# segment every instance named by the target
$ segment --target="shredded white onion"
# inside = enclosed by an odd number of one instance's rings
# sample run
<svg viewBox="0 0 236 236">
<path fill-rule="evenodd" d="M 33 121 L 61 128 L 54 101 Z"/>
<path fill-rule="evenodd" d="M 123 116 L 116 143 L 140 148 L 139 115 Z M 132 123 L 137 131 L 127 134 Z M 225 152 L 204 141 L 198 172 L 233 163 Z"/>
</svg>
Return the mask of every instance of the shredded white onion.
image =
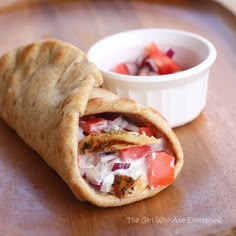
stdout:
<svg viewBox="0 0 236 236">
<path fill-rule="evenodd" d="M 135 125 L 131 123 L 126 120 L 121 116 L 120 116 L 118 117 L 117 118 L 113 120 L 109 120 L 108 123 L 107 128 L 106 126 L 105 132 L 108 132 L 114 130 L 123 130 L 125 129 L 131 131 L 138 132 L 140 128 Z"/>
<path fill-rule="evenodd" d="M 137 75 L 138 71 L 138 65 L 136 63 L 132 62 L 126 62 L 125 65 L 126 66 L 128 70 L 130 75 Z"/>
<path fill-rule="evenodd" d="M 149 145 L 151 148 L 151 150 L 152 152 L 161 151 L 165 149 L 165 142 L 164 138 L 159 138 L 158 141 L 158 143 L 151 144 Z"/>
</svg>

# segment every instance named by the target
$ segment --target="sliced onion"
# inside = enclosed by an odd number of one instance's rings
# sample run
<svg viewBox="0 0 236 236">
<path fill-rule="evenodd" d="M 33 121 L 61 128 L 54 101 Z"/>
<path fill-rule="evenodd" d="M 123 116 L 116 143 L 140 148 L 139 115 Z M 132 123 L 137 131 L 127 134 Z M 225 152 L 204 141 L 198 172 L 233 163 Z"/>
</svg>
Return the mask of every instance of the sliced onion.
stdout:
<svg viewBox="0 0 236 236">
<path fill-rule="evenodd" d="M 157 140 L 160 142 L 156 143 L 147 145 L 151 147 L 151 151 L 153 152 L 166 150 L 165 149 L 165 142 L 164 138 L 161 138 Z"/>
<path fill-rule="evenodd" d="M 107 193 L 108 191 L 109 193 L 112 187 L 113 182 L 114 184 L 114 175 L 111 171 L 110 174 L 106 175 L 103 180 L 102 184 L 101 189 L 100 191 L 105 192 Z"/>
<path fill-rule="evenodd" d="M 98 155 L 100 158 L 100 162 L 105 162 L 103 163 L 109 162 L 116 159 L 117 157 L 117 153 L 119 152 L 113 151 L 111 152 L 102 152 L 98 153 Z"/>
<path fill-rule="evenodd" d="M 96 168 L 100 169 L 98 168 L 101 167 L 97 165 L 96 167 L 94 168 L 88 169 L 86 173 L 86 178 L 89 183 L 97 184 L 101 184 L 100 183 L 102 179 L 101 174 L 102 176 L 102 173 L 95 169 Z"/>
<path fill-rule="evenodd" d="M 159 71 L 157 70 L 159 70 L 157 65 L 153 59 L 151 58 L 146 59 L 145 61 L 152 71 L 157 72 Z"/>
<path fill-rule="evenodd" d="M 143 55 L 138 56 L 135 62 L 140 69 L 141 66 L 142 68 L 145 62 L 146 56 L 147 55 L 142 54 Z"/>
<path fill-rule="evenodd" d="M 169 48 L 166 53 L 167 56 L 171 58 L 174 56 L 175 52 L 170 48 Z"/>
<path fill-rule="evenodd" d="M 99 191 L 100 191 L 102 186 L 102 182 L 98 183 L 100 184 L 95 183 L 91 183 L 89 182 L 90 185 L 95 189 Z"/>
<path fill-rule="evenodd" d="M 141 69 L 140 67 L 139 74 L 144 73 L 148 73 L 150 70 L 149 66 L 143 66 Z"/>
<path fill-rule="evenodd" d="M 93 167 L 95 163 L 94 164 L 94 160 L 93 156 L 89 156 L 81 155 L 79 157 L 79 167 L 84 169 L 88 169 Z"/>
<path fill-rule="evenodd" d="M 121 116 L 119 116 L 113 120 L 109 120 L 108 123 L 108 128 L 112 126 L 120 126 L 121 122 L 122 124 L 122 120 Z"/>
<path fill-rule="evenodd" d="M 121 122 L 120 126 L 122 129 L 126 128 L 129 123 L 128 124 L 128 120 L 127 122 L 126 120 L 122 118 L 122 122 Z"/>
<path fill-rule="evenodd" d="M 119 162 L 115 163 L 114 164 L 112 168 L 112 171 L 114 171 L 118 169 L 128 169 L 130 167 L 131 163 L 117 163 Z"/>
<path fill-rule="evenodd" d="M 103 182 L 102 181 L 99 183 L 94 183 L 90 182 L 87 178 L 87 174 L 85 172 L 82 176 L 93 188 L 99 191 L 101 190 L 102 184 Z"/>
<path fill-rule="evenodd" d="M 102 152 L 98 152 L 98 156 L 101 157 L 106 157 L 107 155 L 107 157 L 111 155 L 114 155 L 118 152 L 114 151 L 104 151 Z"/>
<path fill-rule="evenodd" d="M 138 65 L 136 63 L 132 62 L 126 62 L 125 64 L 128 70 L 130 75 L 137 75 L 138 73 Z"/>
<path fill-rule="evenodd" d="M 139 127 L 130 123 L 129 122 L 125 128 L 126 130 L 135 132 L 139 132 Z"/>
</svg>

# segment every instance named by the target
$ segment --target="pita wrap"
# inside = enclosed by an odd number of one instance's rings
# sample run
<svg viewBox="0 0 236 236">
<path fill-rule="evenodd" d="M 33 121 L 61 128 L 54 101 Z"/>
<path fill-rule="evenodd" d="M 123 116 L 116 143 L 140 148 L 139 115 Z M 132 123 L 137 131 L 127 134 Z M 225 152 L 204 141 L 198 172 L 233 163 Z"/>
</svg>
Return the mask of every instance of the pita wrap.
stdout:
<svg viewBox="0 0 236 236">
<path fill-rule="evenodd" d="M 122 114 L 129 119 L 133 119 L 137 123 L 149 125 L 155 132 L 156 136 L 165 138 L 168 147 L 175 159 L 174 168 L 174 175 L 176 179 L 182 168 L 183 162 L 183 153 L 179 142 L 174 133 L 165 120 L 158 112 L 150 108 L 143 107 L 132 100 L 120 97 L 104 89 L 96 88 L 102 84 L 102 77 L 96 66 L 86 60 L 85 54 L 73 45 L 58 40 L 50 39 L 35 42 L 18 48 L 2 56 L 0 60 L 0 116 L 24 141 L 28 145 L 38 153 L 50 167 L 54 169 L 68 185 L 78 199 L 88 201 L 98 206 L 105 207 L 119 206 L 131 203 L 153 196 L 168 186 L 163 186 L 153 189 L 148 188 L 142 176 L 136 182 L 136 189 L 130 195 L 121 198 L 111 193 L 96 191 L 83 177 L 80 172 L 78 157 L 81 153 L 80 140 L 78 133 L 78 125 L 81 117 L 103 113 L 117 113 Z M 154 142 L 152 138 L 147 136 L 135 141 L 131 137 L 130 133 L 127 139 L 126 134 L 123 141 L 123 145 L 128 142 L 132 145 Z"/>
</svg>

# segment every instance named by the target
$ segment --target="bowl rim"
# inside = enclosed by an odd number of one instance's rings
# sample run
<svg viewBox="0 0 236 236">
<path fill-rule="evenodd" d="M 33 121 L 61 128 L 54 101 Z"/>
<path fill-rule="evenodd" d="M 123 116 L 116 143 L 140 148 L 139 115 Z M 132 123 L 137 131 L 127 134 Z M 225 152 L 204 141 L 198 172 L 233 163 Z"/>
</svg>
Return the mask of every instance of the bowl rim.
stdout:
<svg viewBox="0 0 236 236">
<path fill-rule="evenodd" d="M 86 55 L 88 60 L 95 64 L 104 75 L 115 80 L 127 82 L 145 83 L 162 82 L 181 80 L 191 76 L 193 76 L 206 70 L 213 64 L 216 58 L 217 54 L 215 46 L 206 38 L 198 34 L 189 31 L 176 29 L 166 28 L 144 28 L 142 29 L 135 29 L 116 33 L 103 38 L 93 44 L 88 50 Z M 180 34 L 188 36 L 200 41 L 207 46 L 208 50 L 208 54 L 204 60 L 195 66 L 185 70 L 178 72 L 164 75 L 144 76 L 123 75 L 111 71 L 105 70 L 96 64 L 95 60 L 91 60 L 91 55 L 94 49 L 100 44 L 109 39 L 114 38 L 123 34 L 128 34 L 137 32 L 141 32 L 145 33 L 145 31 L 155 31 Z"/>
</svg>

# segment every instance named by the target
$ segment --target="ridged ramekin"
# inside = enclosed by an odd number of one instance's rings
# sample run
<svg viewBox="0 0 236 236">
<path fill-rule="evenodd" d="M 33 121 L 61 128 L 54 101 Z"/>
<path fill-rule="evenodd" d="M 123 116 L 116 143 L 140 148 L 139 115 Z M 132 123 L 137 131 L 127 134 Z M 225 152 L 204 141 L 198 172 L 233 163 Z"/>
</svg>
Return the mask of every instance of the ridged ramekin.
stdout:
<svg viewBox="0 0 236 236">
<path fill-rule="evenodd" d="M 171 127 L 176 127 L 187 123 L 197 117 L 204 108 L 206 103 L 210 68 L 216 59 L 216 49 L 210 41 L 199 35 L 189 32 L 171 29 L 140 29 L 123 32 L 109 36 L 95 43 L 89 50 L 87 54 L 88 60 L 96 64 L 103 74 L 104 80 L 103 88 L 106 88 L 122 97 L 127 97 L 133 99 L 142 105 L 152 107 L 160 112 L 167 120 Z M 160 49 L 165 50 L 171 48 L 175 53 L 173 58 L 184 70 L 173 74 L 153 76 L 134 76 L 118 74 L 110 71 L 113 67 L 119 63 L 127 61 L 134 61 L 142 52 L 144 48 L 148 46 L 151 42 L 155 42 Z"/>
</svg>

